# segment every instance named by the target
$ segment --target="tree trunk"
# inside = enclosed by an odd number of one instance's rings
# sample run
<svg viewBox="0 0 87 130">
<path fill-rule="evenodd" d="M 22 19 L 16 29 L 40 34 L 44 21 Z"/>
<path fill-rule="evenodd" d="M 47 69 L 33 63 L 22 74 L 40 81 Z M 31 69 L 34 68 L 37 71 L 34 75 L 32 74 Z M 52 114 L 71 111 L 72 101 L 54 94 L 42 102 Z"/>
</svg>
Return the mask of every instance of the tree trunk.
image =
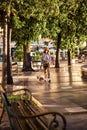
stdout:
<svg viewBox="0 0 87 130">
<path fill-rule="evenodd" d="M 30 44 L 27 44 L 25 47 L 25 44 L 23 48 L 24 52 L 23 65 L 23 71 L 34 71 L 32 68 L 31 61 L 32 63 L 32 58 L 30 54 Z"/>
<path fill-rule="evenodd" d="M 8 35 L 7 40 L 7 84 L 13 84 L 12 71 L 12 65 L 11 62 L 12 64 L 11 59 L 11 45 L 10 47 L 11 43 L 11 38 L 12 30 L 9 23 L 8 24 L 8 33 L 7 37 Z"/>
<path fill-rule="evenodd" d="M 2 86 L 4 90 L 7 83 L 7 16 L 4 17 L 3 28 L 3 56 L 2 69 Z"/>
<path fill-rule="evenodd" d="M 61 43 L 61 31 L 58 35 L 57 44 L 56 57 L 56 59 L 55 68 L 59 68 L 60 66 L 60 52 L 59 51 Z"/>
<path fill-rule="evenodd" d="M 71 64 L 72 57 L 71 50 L 68 50 L 68 65 L 72 65 Z"/>
<path fill-rule="evenodd" d="M 26 45 L 23 45 L 23 71 L 26 65 Z"/>
</svg>

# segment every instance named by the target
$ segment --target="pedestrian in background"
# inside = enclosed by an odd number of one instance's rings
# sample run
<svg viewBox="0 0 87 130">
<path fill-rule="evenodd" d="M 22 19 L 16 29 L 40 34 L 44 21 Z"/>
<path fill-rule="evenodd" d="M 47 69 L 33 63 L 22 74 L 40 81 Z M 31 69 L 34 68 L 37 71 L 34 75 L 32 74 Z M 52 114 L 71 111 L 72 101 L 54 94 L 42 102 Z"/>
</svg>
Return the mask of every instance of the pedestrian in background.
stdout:
<svg viewBox="0 0 87 130">
<path fill-rule="evenodd" d="M 43 65 L 44 73 L 44 78 L 47 79 L 48 79 L 49 83 L 51 81 L 50 78 L 50 66 L 51 58 L 50 53 L 48 48 L 46 47 L 44 50 L 43 54 L 41 58 L 41 64 Z"/>
<path fill-rule="evenodd" d="M 52 64 L 55 65 L 55 58 L 54 53 L 51 57 L 52 60 Z"/>
</svg>

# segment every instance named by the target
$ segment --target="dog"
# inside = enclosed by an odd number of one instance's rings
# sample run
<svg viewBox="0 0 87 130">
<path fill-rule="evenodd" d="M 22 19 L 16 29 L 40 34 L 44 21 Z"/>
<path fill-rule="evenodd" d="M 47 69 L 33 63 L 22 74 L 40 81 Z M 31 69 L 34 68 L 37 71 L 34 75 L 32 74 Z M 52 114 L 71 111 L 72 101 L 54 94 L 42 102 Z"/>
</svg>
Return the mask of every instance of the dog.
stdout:
<svg viewBox="0 0 87 130">
<path fill-rule="evenodd" d="M 44 79 L 44 77 L 42 76 L 37 76 L 37 79 L 39 79 L 39 81 L 43 81 Z"/>
</svg>

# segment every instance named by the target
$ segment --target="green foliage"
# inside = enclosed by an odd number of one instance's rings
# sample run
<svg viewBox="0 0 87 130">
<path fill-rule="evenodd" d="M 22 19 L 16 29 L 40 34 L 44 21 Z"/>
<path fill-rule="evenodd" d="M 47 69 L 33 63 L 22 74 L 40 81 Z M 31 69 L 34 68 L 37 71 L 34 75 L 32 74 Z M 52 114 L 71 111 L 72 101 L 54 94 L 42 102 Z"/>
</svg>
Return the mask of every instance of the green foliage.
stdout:
<svg viewBox="0 0 87 130">
<path fill-rule="evenodd" d="M 41 53 L 40 52 L 36 52 L 34 58 L 35 61 L 41 61 Z"/>
<path fill-rule="evenodd" d="M 34 1 L 30 0 L 12 0 L 5 1 L 7 0 L 1 0 L 0 3 L 0 10 L 2 10 L 7 13 L 9 8 L 11 13 L 10 18 L 11 22 L 13 31 L 12 39 L 13 39 L 18 42 L 18 46 L 20 42 L 22 44 L 26 44 L 29 42 L 27 41 L 37 40 L 40 34 L 43 36 L 41 37 L 48 37 L 54 39 L 56 42 L 58 34 L 61 32 L 61 48 L 72 48 L 72 45 L 76 44 L 76 39 L 80 39 L 82 41 L 84 36 L 84 39 L 87 39 L 87 0 L 60 0 L 43 0 L 45 1 L 37 0 Z M 72 43 L 73 40 L 73 44 Z"/>
<path fill-rule="evenodd" d="M 12 24 L 14 28 L 19 29 L 23 27 L 25 23 L 25 21 L 22 22 L 17 15 L 14 15 L 12 19 Z"/>
<path fill-rule="evenodd" d="M 18 47 L 15 52 L 15 55 L 14 59 L 18 61 L 23 61 L 23 52 L 22 48 Z"/>
<path fill-rule="evenodd" d="M 28 96 L 24 94 L 20 94 L 22 95 L 12 95 L 8 97 L 9 100 L 14 101 L 27 100 L 28 100 Z"/>
</svg>

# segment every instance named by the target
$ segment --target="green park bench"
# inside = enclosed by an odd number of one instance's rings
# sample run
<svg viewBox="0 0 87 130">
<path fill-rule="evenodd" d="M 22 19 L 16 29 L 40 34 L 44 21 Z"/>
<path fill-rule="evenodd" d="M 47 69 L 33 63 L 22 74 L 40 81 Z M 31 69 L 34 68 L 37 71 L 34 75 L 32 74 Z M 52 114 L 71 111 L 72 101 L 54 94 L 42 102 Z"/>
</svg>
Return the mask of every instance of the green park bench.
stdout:
<svg viewBox="0 0 87 130">
<path fill-rule="evenodd" d="M 13 91 L 5 92 L 1 92 L 1 98 L 4 104 L 3 105 L 3 111 L 1 117 L 3 117 L 3 115 L 6 109 L 8 115 L 11 128 L 11 130 L 66 130 L 66 120 L 64 116 L 61 113 L 53 111 L 44 111 L 46 110 L 40 107 L 40 106 L 35 103 L 33 98 L 34 98 L 31 93 L 28 89 L 22 89 Z M 0 119 L 2 120 L 2 118 Z"/>
</svg>

